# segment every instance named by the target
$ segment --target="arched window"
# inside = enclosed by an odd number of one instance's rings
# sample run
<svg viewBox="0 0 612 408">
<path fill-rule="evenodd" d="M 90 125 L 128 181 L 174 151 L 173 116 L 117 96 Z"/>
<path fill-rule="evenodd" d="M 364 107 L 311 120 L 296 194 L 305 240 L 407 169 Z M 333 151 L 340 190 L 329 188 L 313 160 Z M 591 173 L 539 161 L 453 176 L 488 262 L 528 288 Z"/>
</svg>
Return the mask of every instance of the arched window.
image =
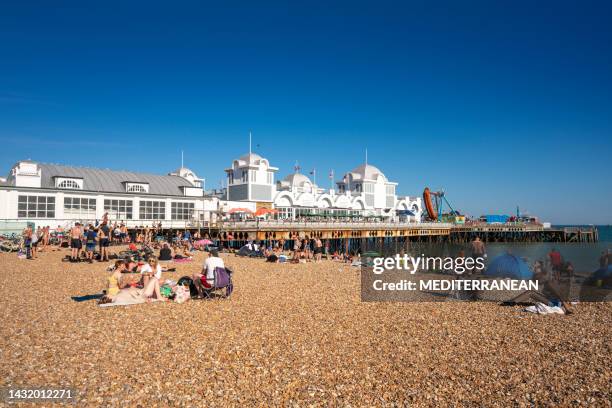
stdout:
<svg viewBox="0 0 612 408">
<path fill-rule="evenodd" d="M 81 189 L 81 186 L 74 180 L 67 179 L 62 181 L 58 184 L 58 188 L 63 189 Z"/>
<path fill-rule="evenodd" d="M 139 184 L 133 184 L 128 187 L 127 192 L 136 193 L 142 193 L 146 192 L 146 188 L 143 186 Z"/>
</svg>

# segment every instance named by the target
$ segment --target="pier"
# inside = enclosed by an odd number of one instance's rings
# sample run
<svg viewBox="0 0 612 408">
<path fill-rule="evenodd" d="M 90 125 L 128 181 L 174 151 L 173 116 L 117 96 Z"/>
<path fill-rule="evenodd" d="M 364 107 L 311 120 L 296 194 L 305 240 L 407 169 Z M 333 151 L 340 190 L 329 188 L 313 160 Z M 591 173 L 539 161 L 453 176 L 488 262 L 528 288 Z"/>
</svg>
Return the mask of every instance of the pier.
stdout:
<svg viewBox="0 0 612 408">
<path fill-rule="evenodd" d="M 477 223 L 460 225 L 445 223 L 412 223 L 353 221 L 349 222 L 331 221 L 324 222 L 310 221 L 273 221 L 240 221 L 222 222 L 208 226 L 209 234 L 212 239 L 245 241 L 250 240 L 269 241 L 312 238 L 329 239 L 392 239 L 397 238 L 401 241 L 466 243 L 479 236 L 484 242 L 567 242 L 586 243 L 598 241 L 597 229 L 593 227 L 544 228 L 542 224 L 511 223 L 505 224 L 495 224 Z"/>
</svg>

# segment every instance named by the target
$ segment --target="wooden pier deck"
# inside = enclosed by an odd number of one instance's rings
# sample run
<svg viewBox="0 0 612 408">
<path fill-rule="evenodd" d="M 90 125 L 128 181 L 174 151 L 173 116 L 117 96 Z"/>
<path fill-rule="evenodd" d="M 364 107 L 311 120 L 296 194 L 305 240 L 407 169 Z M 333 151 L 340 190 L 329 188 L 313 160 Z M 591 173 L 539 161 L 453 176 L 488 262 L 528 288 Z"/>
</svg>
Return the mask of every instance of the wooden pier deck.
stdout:
<svg viewBox="0 0 612 408">
<path fill-rule="evenodd" d="M 433 240 L 441 242 L 469 242 L 477 236 L 486 242 L 598 242 L 597 229 L 593 227 L 547 229 L 541 224 L 492 224 L 480 223 L 461 225 L 443 223 L 356 222 L 276 221 L 264 221 L 220 222 L 213 227 L 209 226 L 210 237 L 226 240 L 287 240 L 296 238 L 346 239 L 361 238 L 402 238 L 410 240 Z"/>
</svg>

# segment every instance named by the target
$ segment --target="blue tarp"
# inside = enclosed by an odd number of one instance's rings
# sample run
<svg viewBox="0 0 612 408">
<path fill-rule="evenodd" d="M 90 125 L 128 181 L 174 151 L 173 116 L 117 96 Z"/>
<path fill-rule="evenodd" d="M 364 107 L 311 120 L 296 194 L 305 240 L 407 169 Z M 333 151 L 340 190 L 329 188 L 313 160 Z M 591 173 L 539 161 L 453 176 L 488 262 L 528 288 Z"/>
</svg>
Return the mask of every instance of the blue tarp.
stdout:
<svg viewBox="0 0 612 408">
<path fill-rule="evenodd" d="M 397 210 L 397 215 L 404 216 L 413 216 L 416 214 L 413 211 L 409 210 Z"/>
<path fill-rule="evenodd" d="M 533 279 L 533 273 L 525 261 L 511 254 L 506 254 L 498 257 L 493 260 L 485 272 L 485 276 L 517 279 Z"/>
<path fill-rule="evenodd" d="M 486 221 L 488 223 L 506 223 L 510 217 L 507 215 L 485 215 Z"/>
<path fill-rule="evenodd" d="M 612 265 L 610 265 L 606 268 L 601 268 L 594 272 L 592 276 L 590 277 L 594 280 L 603 280 L 612 277 Z"/>
</svg>

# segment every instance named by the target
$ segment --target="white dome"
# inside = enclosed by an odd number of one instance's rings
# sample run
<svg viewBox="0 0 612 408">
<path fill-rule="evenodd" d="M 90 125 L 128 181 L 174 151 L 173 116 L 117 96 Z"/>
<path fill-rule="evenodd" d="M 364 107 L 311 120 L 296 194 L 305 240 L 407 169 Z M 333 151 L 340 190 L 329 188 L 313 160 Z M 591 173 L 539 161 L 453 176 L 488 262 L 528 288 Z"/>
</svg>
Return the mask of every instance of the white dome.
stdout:
<svg viewBox="0 0 612 408">
<path fill-rule="evenodd" d="M 177 176 L 187 180 L 195 186 L 199 186 L 202 179 L 198 178 L 196 174 L 191 170 L 187 168 L 183 167 L 181 167 L 174 171 L 175 172 L 170 173 L 170 175 Z"/>
<path fill-rule="evenodd" d="M 306 176 L 300 173 L 294 173 L 289 175 L 284 178 L 284 181 L 288 183 L 289 185 L 294 186 L 302 187 L 306 184 L 308 184 L 312 185 L 312 183 L 310 179 Z"/>
<path fill-rule="evenodd" d="M 355 179 L 360 179 L 375 180 L 380 176 L 386 183 L 387 179 L 386 176 L 377 167 L 367 164 L 362 164 L 353 170 L 351 173 L 353 173 Z"/>
<path fill-rule="evenodd" d="M 259 164 L 260 161 L 265 160 L 260 155 L 253 153 L 247 153 L 239 158 L 239 162 L 240 160 L 246 164 Z"/>
</svg>

